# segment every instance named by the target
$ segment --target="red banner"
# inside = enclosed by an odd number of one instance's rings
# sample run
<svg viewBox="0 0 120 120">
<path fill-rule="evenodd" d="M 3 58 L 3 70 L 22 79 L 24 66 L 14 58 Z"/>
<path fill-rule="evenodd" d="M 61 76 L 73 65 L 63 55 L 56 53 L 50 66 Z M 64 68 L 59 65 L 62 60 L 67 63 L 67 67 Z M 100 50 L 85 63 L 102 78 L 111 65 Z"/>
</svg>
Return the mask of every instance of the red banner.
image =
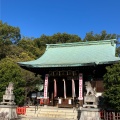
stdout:
<svg viewBox="0 0 120 120">
<path fill-rule="evenodd" d="M 54 97 L 57 97 L 57 84 L 55 78 L 54 81 Z"/>
<path fill-rule="evenodd" d="M 83 100 L 83 76 L 81 72 L 79 75 L 79 95 L 78 99 L 81 100 Z"/>
<path fill-rule="evenodd" d="M 45 77 L 44 90 L 44 98 L 47 99 L 48 93 L 48 74 L 46 74 Z"/>
</svg>

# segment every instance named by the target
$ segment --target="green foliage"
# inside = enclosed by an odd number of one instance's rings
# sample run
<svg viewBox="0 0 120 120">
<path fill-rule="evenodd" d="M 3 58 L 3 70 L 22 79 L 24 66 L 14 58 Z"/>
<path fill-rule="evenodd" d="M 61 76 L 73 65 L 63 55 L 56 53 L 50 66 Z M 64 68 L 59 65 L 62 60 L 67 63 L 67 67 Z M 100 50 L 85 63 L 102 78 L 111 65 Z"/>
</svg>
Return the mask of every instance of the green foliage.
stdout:
<svg viewBox="0 0 120 120">
<path fill-rule="evenodd" d="M 0 39 L 4 41 L 4 43 L 14 43 L 15 44 L 21 39 L 20 30 L 18 27 L 14 27 L 9 25 L 6 23 L 2 23 L 2 21 L 0 21 Z"/>
<path fill-rule="evenodd" d="M 99 34 L 94 34 L 94 32 L 92 31 L 88 33 L 86 33 L 86 35 L 83 41 L 92 41 L 103 40 L 116 39 L 116 36 L 118 35 L 114 34 L 109 34 L 104 30 Z"/>
<path fill-rule="evenodd" d="M 0 21 L 0 59 L 5 58 L 8 51 L 10 51 L 10 45 L 14 43 L 15 44 L 19 41 L 21 37 L 20 34 L 20 29 L 18 27 L 14 27 L 9 25 L 5 23 L 2 23 L 2 21 Z"/>
<path fill-rule="evenodd" d="M 34 39 L 35 45 L 39 48 L 43 46 L 46 46 L 46 44 L 52 44 L 63 43 L 74 42 L 78 42 L 82 41 L 80 37 L 76 35 L 73 35 L 65 33 L 58 33 L 56 34 L 55 34 L 51 36 L 47 36 L 43 34 L 40 38 Z"/>
<path fill-rule="evenodd" d="M 9 51 L 7 51 L 6 56 L 7 57 L 11 58 L 12 59 L 16 62 L 21 61 L 28 61 L 33 60 L 37 57 L 34 55 L 29 51 L 28 52 L 24 49 L 21 47 L 15 45 L 11 45 L 10 47 L 9 45 Z"/>
<path fill-rule="evenodd" d="M 79 36 L 65 33 L 56 33 L 58 34 L 54 34 L 54 35 L 50 37 L 50 42 L 51 40 L 52 44 L 61 43 L 67 43 L 70 42 L 68 43 L 75 42 L 80 42 L 81 40 L 81 38 Z"/>
<path fill-rule="evenodd" d="M 35 46 L 35 44 L 33 40 L 29 38 L 24 38 L 26 37 L 22 38 L 23 39 L 18 42 L 18 46 L 22 48 L 31 56 L 31 54 L 35 56 L 33 57 L 36 58 L 40 57 L 41 53 L 40 49 L 39 48 Z"/>
<path fill-rule="evenodd" d="M 41 50 L 37 52 L 41 53 L 40 54 L 40 56 L 44 53 L 46 48 L 46 44 L 55 44 L 62 43 L 66 43 L 71 42 L 69 43 L 74 42 L 78 42 L 82 41 L 80 37 L 77 35 L 73 35 L 65 33 L 59 33 L 55 34 L 51 36 L 47 36 L 43 34 L 43 35 L 40 36 L 42 37 L 34 39 L 33 41 L 35 46 Z"/>
<path fill-rule="evenodd" d="M 116 50 L 116 56 L 119 56 L 120 58 L 120 45 Z"/>
<path fill-rule="evenodd" d="M 35 76 L 35 74 L 26 70 L 23 70 L 22 68 L 23 73 L 22 71 L 23 75 L 23 77 L 25 81 L 25 100 L 26 100 L 28 93 L 36 90 L 36 84 L 42 83 L 43 82 L 40 75 Z"/>
<path fill-rule="evenodd" d="M 3 40 L 0 39 L 0 60 L 3 58 L 5 58 L 8 51 L 10 51 L 10 45 L 3 44 L 5 43 L 1 41 Z"/>
<path fill-rule="evenodd" d="M 2 97 L 4 93 L 7 86 L 8 86 L 9 82 L 13 82 L 14 84 L 14 89 L 15 87 L 14 91 L 15 97 L 16 95 L 15 101 L 18 105 L 23 104 L 24 96 L 24 91 L 25 81 L 22 76 L 21 69 L 19 66 L 10 59 L 8 58 L 4 58 L 6 59 L 2 59 L 0 62 L 0 102 L 2 99 Z"/>
<path fill-rule="evenodd" d="M 116 110 L 120 110 L 120 63 L 116 64 L 115 64 L 106 68 L 107 70 L 107 72 L 104 76 L 104 87 L 105 89 L 104 94 L 105 104 L 107 108 L 115 109 Z"/>
</svg>

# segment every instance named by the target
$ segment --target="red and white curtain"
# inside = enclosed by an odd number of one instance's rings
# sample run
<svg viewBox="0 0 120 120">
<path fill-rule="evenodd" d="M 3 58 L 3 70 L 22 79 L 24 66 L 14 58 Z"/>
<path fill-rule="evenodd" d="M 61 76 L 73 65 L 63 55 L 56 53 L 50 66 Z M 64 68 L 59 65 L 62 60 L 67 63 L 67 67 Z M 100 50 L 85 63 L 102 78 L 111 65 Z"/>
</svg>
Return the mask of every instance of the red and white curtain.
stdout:
<svg viewBox="0 0 120 120">
<path fill-rule="evenodd" d="M 81 72 L 79 75 L 79 95 L 78 99 L 81 100 L 83 100 L 83 74 Z"/>
<path fill-rule="evenodd" d="M 57 97 L 57 86 L 56 79 L 54 79 L 54 97 Z"/>
<path fill-rule="evenodd" d="M 44 90 L 44 98 L 47 99 L 48 95 L 48 74 L 46 74 L 45 77 Z"/>
<path fill-rule="evenodd" d="M 66 100 L 66 86 L 65 79 L 63 79 L 64 85 L 64 97 Z"/>
<path fill-rule="evenodd" d="M 76 97 L 75 88 L 75 82 L 73 78 L 72 81 L 72 96 L 74 100 L 74 97 Z"/>
</svg>

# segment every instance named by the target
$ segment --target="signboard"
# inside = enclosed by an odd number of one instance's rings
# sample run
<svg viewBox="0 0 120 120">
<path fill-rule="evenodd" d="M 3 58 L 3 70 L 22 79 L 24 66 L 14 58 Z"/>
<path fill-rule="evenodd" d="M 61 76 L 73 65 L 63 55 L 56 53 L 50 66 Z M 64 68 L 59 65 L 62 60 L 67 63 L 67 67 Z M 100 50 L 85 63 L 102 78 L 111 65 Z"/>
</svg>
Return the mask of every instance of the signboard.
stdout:
<svg viewBox="0 0 120 120">
<path fill-rule="evenodd" d="M 48 94 L 47 96 L 48 92 L 48 74 L 46 74 L 45 77 L 44 90 L 44 98 L 47 99 L 47 98 Z"/>
<path fill-rule="evenodd" d="M 37 97 L 36 93 L 32 93 L 31 96 L 32 98 L 36 98 Z"/>
<path fill-rule="evenodd" d="M 79 75 L 79 95 L 78 99 L 81 100 L 83 100 L 83 76 L 81 72 Z"/>
<path fill-rule="evenodd" d="M 37 99 L 45 98 L 44 97 L 44 92 L 37 92 Z"/>
</svg>

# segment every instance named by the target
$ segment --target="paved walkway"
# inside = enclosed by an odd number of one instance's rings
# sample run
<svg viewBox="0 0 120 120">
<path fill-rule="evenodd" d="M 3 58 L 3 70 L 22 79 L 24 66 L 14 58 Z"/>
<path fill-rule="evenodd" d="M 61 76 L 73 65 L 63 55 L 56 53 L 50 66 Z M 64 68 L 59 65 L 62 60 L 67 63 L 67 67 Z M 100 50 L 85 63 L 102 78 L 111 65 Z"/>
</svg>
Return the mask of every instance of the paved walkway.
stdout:
<svg viewBox="0 0 120 120">
<path fill-rule="evenodd" d="M 44 117 L 38 117 L 36 118 L 32 117 L 26 118 L 28 117 L 24 118 L 17 119 L 19 120 L 73 120 L 71 119 L 59 118 L 52 118 L 48 117 L 50 118 Z"/>
</svg>

